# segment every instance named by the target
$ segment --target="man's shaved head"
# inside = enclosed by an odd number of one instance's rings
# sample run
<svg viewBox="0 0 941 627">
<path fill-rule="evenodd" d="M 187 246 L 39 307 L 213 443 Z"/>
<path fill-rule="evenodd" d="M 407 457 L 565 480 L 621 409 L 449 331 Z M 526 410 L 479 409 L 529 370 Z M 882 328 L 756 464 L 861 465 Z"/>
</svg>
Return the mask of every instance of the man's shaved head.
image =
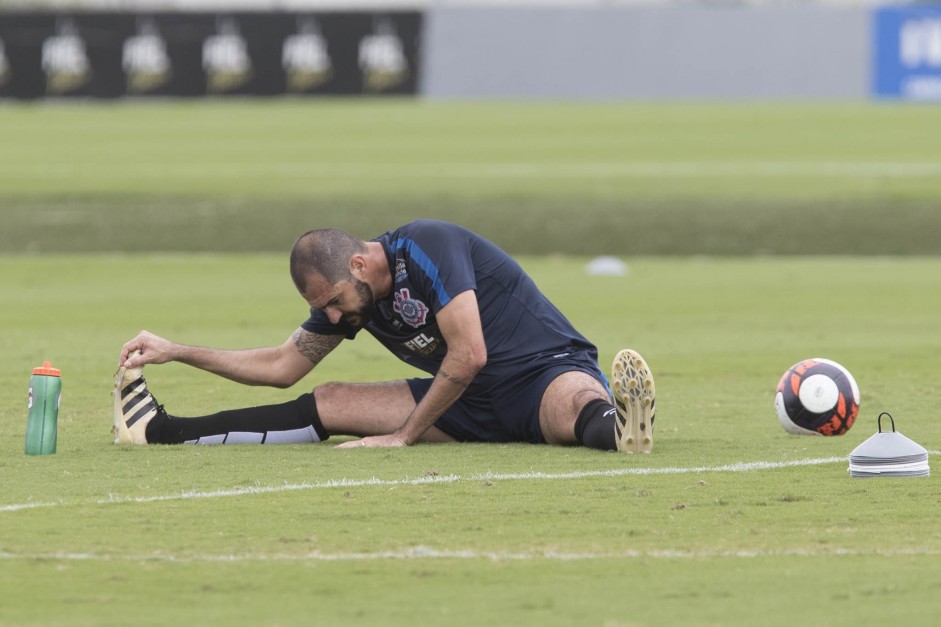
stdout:
<svg viewBox="0 0 941 627">
<path fill-rule="evenodd" d="M 290 268 L 292 279 L 300 293 L 305 293 L 307 288 L 307 277 L 312 273 L 318 273 L 332 285 L 351 278 L 350 259 L 354 254 L 366 254 L 368 249 L 365 242 L 340 229 L 329 228 L 312 230 L 305 233 L 296 241 L 290 256 Z"/>
</svg>

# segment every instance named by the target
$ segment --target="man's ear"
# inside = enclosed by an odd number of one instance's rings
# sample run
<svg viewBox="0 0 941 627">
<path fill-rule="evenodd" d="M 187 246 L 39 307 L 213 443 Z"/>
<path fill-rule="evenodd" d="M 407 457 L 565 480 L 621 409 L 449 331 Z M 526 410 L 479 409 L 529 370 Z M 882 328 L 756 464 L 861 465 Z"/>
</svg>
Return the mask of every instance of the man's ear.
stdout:
<svg viewBox="0 0 941 627">
<path fill-rule="evenodd" d="M 360 254 L 354 254 L 350 259 L 350 271 L 353 276 L 361 281 L 366 281 L 367 263 L 365 256 Z"/>
</svg>

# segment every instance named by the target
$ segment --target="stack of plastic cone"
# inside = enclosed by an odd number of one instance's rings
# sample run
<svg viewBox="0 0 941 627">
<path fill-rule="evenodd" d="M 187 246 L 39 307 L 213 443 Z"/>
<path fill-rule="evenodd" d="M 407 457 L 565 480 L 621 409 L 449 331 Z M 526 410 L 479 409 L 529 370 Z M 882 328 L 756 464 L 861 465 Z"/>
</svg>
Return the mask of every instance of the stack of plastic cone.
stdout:
<svg viewBox="0 0 941 627">
<path fill-rule="evenodd" d="M 849 471 L 852 477 L 929 477 L 928 455 L 925 448 L 895 430 L 894 420 L 890 414 L 884 412 L 878 416 L 878 432 L 854 449 L 849 457 Z M 892 432 L 883 432 L 881 425 L 882 416 L 888 416 L 892 424 Z"/>
</svg>

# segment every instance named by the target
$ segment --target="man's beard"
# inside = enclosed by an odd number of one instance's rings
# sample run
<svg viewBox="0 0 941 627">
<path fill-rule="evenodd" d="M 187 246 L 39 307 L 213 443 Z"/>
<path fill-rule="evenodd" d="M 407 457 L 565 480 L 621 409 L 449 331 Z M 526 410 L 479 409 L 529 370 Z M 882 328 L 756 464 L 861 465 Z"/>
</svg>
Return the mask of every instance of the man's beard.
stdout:
<svg viewBox="0 0 941 627">
<path fill-rule="evenodd" d="M 358 309 L 354 312 L 347 313 L 343 317 L 344 321 L 352 326 L 360 328 L 365 326 L 374 316 L 375 312 L 375 300 L 373 292 L 370 286 L 352 276 L 351 281 L 354 288 L 360 301 Z"/>
</svg>

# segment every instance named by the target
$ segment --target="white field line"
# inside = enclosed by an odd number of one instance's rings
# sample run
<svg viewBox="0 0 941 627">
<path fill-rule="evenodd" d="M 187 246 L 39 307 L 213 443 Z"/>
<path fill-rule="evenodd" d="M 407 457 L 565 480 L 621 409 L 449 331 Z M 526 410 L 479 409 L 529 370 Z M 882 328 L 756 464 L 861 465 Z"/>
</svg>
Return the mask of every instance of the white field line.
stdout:
<svg viewBox="0 0 941 627">
<path fill-rule="evenodd" d="M 686 559 L 787 557 L 850 556 L 941 556 L 941 551 L 931 548 L 877 549 L 866 550 L 831 548 L 768 550 L 697 551 L 673 550 L 567 553 L 553 551 L 505 552 L 462 550 L 442 550 L 421 546 L 412 548 L 396 551 L 283 554 L 279 553 L 205 554 L 176 555 L 158 552 L 150 554 L 122 555 L 56 552 L 21 554 L 0 551 L 0 560 L 35 560 L 141 562 L 145 561 L 183 563 L 206 562 L 231 563 L 244 562 L 325 562 L 431 559 L 509 561 L 537 560 L 576 561 L 611 559 Z M 338 487 L 422 485 L 463 481 L 504 480 L 551 480 L 668 474 L 695 474 L 713 472 L 747 472 L 848 462 L 846 457 L 829 457 L 777 462 L 744 462 L 718 466 L 650 468 L 631 468 L 563 473 L 483 473 L 466 476 L 452 475 L 395 480 L 368 479 L 364 480 L 334 480 L 325 482 L 263 486 L 159 496 L 99 499 L 91 502 L 99 504 L 135 503 L 212 498 Z M 0 505 L 0 512 L 74 504 L 65 502 Z M 941 455 L 941 451 L 928 451 L 931 456 Z"/>
<path fill-rule="evenodd" d="M 0 178 L 43 178 L 51 176 L 76 175 L 97 171 L 103 167 L 116 168 L 122 175 L 140 178 L 202 178 L 209 176 L 227 178 L 291 176 L 358 179 L 363 178 L 395 179 L 408 178 L 493 179 L 566 178 L 578 179 L 635 178 L 735 177 L 784 177 L 860 178 L 864 177 L 923 178 L 941 176 L 941 161 L 886 162 L 838 161 L 744 161 L 540 163 L 522 162 L 492 163 L 402 163 L 350 164 L 319 162 L 268 162 L 224 163 L 207 161 L 195 163 L 142 163 L 131 160 L 117 163 L 106 163 L 93 160 L 83 163 L 11 164 Z"/>
<path fill-rule="evenodd" d="M 310 483 L 288 484 L 269 486 L 253 486 L 207 491 L 187 491 L 177 494 L 133 497 L 122 497 L 111 495 L 106 499 L 83 501 L 38 502 L 0 505 L 0 513 L 42 508 L 93 503 L 101 505 L 131 503 L 143 503 L 228 497 L 331 488 L 343 488 L 377 486 L 386 487 L 476 481 L 547 480 L 560 480 L 599 477 L 641 476 L 646 475 L 745 472 L 827 464 L 841 462 L 848 463 L 848 457 L 829 457 L 775 462 L 762 461 L 752 462 L 741 462 L 718 466 L 645 468 L 622 468 L 607 470 L 558 473 L 531 472 L 523 473 L 481 473 L 467 476 L 455 475 L 438 475 L 413 478 L 387 480 L 376 478 L 362 480 L 342 479 Z M 937 451 L 931 451 L 932 455 L 941 454 Z"/>
<path fill-rule="evenodd" d="M 507 552 L 464 550 L 442 550 L 421 546 L 395 551 L 323 553 L 318 551 L 297 554 L 275 553 L 197 554 L 177 555 L 161 552 L 138 554 L 73 553 L 65 552 L 31 553 L 0 552 L 0 560 L 44 560 L 122 562 L 163 562 L 186 563 L 208 562 L 225 563 L 252 562 L 333 562 L 430 559 L 453 560 L 484 560 L 498 562 L 536 560 L 565 561 L 579 561 L 613 559 L 654 559 L 687 560 L 724 558 L 743 559 L 789 557 L 864 556 L 894 557 L 899 556 L 941 556 L 941 550 L 924 547 L 893 549 L 866 549 L 822 548 L 767 550 L 762 549 L 689 551 L 685 550 L 660 550 L 640 551 L 566 553 L 551 551 Z"/>
<path fill-rule="evenodd" d="M 594 471 L 577 471 L 562 473 L 529 472 L 525 473 L 479 473 L 465 476 L 457 475 L 438 475 L 390 480 L 375 478 L 361 480 L 341 479 L 310 483 L 288 484 L 269 486 L 252 486 L 206 491 L 185 491 L 177 494 L 131 497 L 122 497 L 111 495 L 105 499 L 78 501 L 40 502 L 0 505 L 0 513 L 70 505 L 95 504 L 101 505 L 206 499 L 333 488 L 369 487 L 374 486 L 387 487 L 477 481 L 546 480 L 559 480 L 588 478 L 677 474 L 724 473 L 747 472 L 836 463 L 848 463 L 848 457 L 827 457 L 775 462 L 764 461 L 744 462 L 715 466 L 644 468 L 623 468 Z M 932 456 L 941 455 L 941 450 L 927 452 Z"/>
</svg>

